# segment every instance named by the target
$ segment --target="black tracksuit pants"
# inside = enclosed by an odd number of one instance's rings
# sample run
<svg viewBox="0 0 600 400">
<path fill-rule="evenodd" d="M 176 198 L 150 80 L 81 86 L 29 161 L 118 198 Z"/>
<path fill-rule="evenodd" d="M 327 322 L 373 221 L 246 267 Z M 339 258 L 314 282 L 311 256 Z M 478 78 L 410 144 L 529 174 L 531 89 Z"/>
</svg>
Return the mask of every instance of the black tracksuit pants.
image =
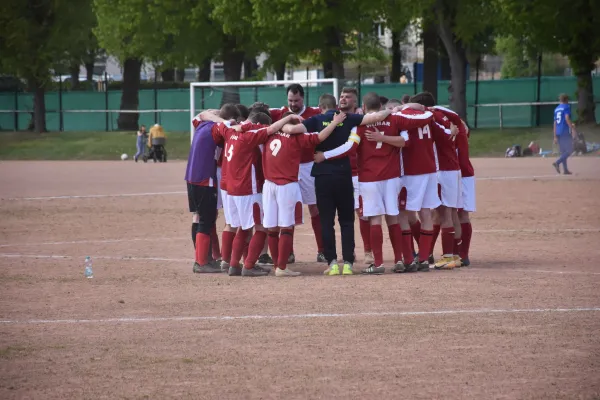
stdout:
<svg viewBox="0 0 600 400">
<path fill-rule="evenodd" d="M 355 246 L 354 235 L 354 191 L 351 173 L 341 174 L 319 175 L 315 176 L 315 189 L 318 209 L 320 216 L 323 243 L 324 247 L 324 255 L 328 263 L 337 259 L 335 229 L 335 216 L 337 211 L 341 232 L 343 260 L 349 262 L 353 263 Z"/>
</svg>

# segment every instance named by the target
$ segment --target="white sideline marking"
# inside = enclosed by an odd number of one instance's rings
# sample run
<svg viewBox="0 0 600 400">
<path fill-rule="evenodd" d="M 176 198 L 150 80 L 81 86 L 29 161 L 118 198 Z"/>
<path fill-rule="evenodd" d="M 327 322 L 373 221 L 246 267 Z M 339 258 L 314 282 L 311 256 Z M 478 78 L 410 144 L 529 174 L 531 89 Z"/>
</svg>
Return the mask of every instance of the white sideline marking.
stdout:
<svg viewBox="0 0 600 400">
<path fill-rule="evenodd" d="M 0 244 L 0 247 L 32 246 L 51 245 L 81 244 L 98 243 L 116 243 L 125 242 L 148 241 L 157 241 L 178 240 L 182 240 L 190 238 L 178 237 L 166 237 L 160 238 L 143 238 L 121 239 L 90 240 L 71 241 L 53 242 L 31 243 L 24 243 Z"/>
<path fill-rule="evenodd" d="M 186 194 L 186 191 L 173 191 L 171 192 L 160 192 L 138 193 L 114 194 L 84 195 L 74 195 L 52 196 L 28 197 L 18 197 L 8 198 L 5 200 L 42 200 L 65 199 L 73 199 L 96 198 L 119 197 L 147 196 L 160 195 L 173 195 Z M 512 180 L 527 179 L 548 178 L 552 179 L 559 178 L 568 178 L 568 175 L 561 175 L 556 174 L 552 175 L 538 175 L 510 176 L 488 177 L 476 177 L 475 180 Z"/>
<path fill-rule="evenodd" d="M 75 195 L 53 196 L 31 197 L 11 198 L 6 199 L 8 200 L 41 200 L 64 199 L 71 199 L 94 198 L 121 197 L 147 196 L 160 195 L 169 195 L 186 194 L 186 191 L 175 191 L 171 192 L 159 192 L 139 193 L 117 194 L 110 194 L 88 195 Z"/>
<path fill-rule="evenodd" d="M 422 316 L 435 315 L 488 314 L 544 313 L 562 313 L 585 312 L 595 312 L 600 311 L 600 307 L 582 307 L 580 308 L 555 308 L 523 309 L 475 309 L 426 311 L 384 312 L 340 313 L 287 314 L 279 315 L 252 315 L 230 316 L 207 316 L 153 317 L 130 317 L 95 319 L 41 319 L 19 320 L 0 320 L 1 324 L 60 324 L 103 323 L 132 323 L 155 322 L 208 321 L 265 320 L 292 319 L 335 318 L 385 317 Z"/>
</svg>

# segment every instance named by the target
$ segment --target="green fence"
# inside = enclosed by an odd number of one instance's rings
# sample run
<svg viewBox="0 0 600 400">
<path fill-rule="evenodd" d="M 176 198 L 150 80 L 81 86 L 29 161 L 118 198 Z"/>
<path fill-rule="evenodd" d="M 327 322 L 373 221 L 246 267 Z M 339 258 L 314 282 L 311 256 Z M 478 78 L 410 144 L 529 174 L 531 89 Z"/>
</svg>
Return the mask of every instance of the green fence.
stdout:
<svg viewBox="0 0 600 400">
<path fill-rule="evenodd" d="M 118 112 L 108 112 L 104 110 L 119 110 L 121 91 L 107 92 L 46 92 L 47 126 L 50 131 L 60 130 L 60 115 L 64 131 L 94 131 L 117 130 Z M 539 108 L 541 124 L 551 124 L 554 105 L 534 106 L 521 106 L 495 107 L 478 107 L 476 126 L 481 127 L 530 127 L 536 124 L 536 114 Z M 479 81 L 479 104 L 537 102 L 537 78 L 532 78 L 505 80 Z M 139 96 L 139 110 L 170 109 L 184 110 L 189 108 L 189 89 L 163 89 L 159 90 L 141 90 Z M 250 104 L 256 101 L 262 101 L 273 107 L 279 107 L 286 104 L 285 87 L 263 87 L 239 88 L 241 104 Z M 189 129 L 189 111 L 171 112 L 164 111 L 140 113 L 140 124 L 150 125 L 156 122 L 161 123 L 168 131 L 185 131 Z M 541 77 L 540 102 L 556 102 L 558 94 L 566 93 L 575 98 L 576 82 L 575 77 Z M 416 87 L 412 84 L 377 84 L 360 86 L 361 94 L 372 91 L 389 98 L 400 98 L 404 93 L 411 94 L 421 90 L 421 83 Z M 1 92 L 0 97 L 0 110 L 32 111 L 33 107 L 33 96 L 29 93 L 17 93 Z M 212 88 L 196 88 L 196 108 L 219 108 L 224 88 L 216 86 Z M 1 112 L 0 117 L 0 130 L 15 130 L 16 124 L 19 130 L 26 130 L 32 115 L 27 112 Z M 305 100 L 309 106 L 317 106 L 319 94 L 332 92 L 332 85 L 327 85 L 306 88 Z M 468 120 L 471 125 L 475 126 L 475 99 L 476 83 L 471 81 L 467 83 Z M 438 104 L 448 104 L 448 81 L 440 81 L 438 87 Z M 596 94 L 600 89 L 600 76 L 593 80 Z M 68 112 L 72 110 L 96 110 L 89 112 Z M 60 106 L 59 96 L 62 96 L 62 113 L 58 111 Z M 596 110 L 597 119 L 600 120 L 600 106 Z"/>
</svg>

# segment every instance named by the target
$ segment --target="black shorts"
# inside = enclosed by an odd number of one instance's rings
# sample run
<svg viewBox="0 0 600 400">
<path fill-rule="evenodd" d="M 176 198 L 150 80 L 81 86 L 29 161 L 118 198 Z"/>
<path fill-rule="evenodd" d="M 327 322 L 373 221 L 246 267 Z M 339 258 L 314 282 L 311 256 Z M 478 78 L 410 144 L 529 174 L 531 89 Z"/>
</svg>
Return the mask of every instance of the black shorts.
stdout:
<svg viewBox="0 0 600 400">
<path fill-rule="evenodd" d="M 213 187 L 193 185 L 188 182 L 187 187 L 189 210 L 191 212 L 199 214 L 206 210 L 213 209 L 216 211 L 217 207 L 217 188 Z"/>
</svg>

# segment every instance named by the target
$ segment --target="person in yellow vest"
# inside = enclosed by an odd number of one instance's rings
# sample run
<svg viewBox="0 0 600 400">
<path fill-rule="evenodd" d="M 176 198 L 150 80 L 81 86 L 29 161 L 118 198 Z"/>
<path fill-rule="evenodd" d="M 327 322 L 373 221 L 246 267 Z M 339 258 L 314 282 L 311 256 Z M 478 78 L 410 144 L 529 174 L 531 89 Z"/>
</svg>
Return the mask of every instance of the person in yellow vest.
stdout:
<svg viewBox="0 0 600 400">
<path fill-rule="evenodd" d="M 163 128 L 158 124 L 156 124 L 151 127 L 149 132 L 147 145 L 149 149 L 149 153 L 147 157 L 144 161 L 148 159 L 153 159 L 155 163 L 156 161 L 166 162 L 167 159 L 165 146 L 166 140 L 166 135 Z M 156 139 L 163 139 L 157 143 Z"/>
<path fill-rule="evenodd" d="M 152 148 L 152 139 L 155 138 L 166 138 L 166 136 L 163 127 L 158 124 L 156 124 L 151 127 L 148 137 L 148 144 L 147 144 L 149 148 Z"/>
</svg>

